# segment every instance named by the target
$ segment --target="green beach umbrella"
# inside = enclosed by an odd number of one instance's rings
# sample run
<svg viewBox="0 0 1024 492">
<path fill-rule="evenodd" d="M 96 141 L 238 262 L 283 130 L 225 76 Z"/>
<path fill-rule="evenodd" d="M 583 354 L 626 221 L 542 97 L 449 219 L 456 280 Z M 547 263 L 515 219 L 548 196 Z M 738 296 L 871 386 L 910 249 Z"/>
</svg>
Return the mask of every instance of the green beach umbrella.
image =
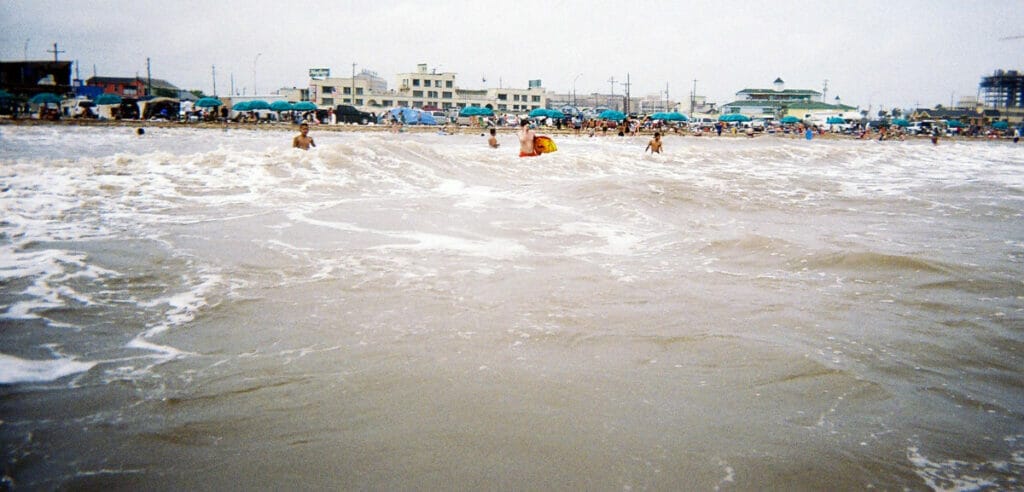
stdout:
<svg viewBox="0 0 1024 492">
<path fill-rule="evenodd" d="M 790 124 L 797 123 L 801 120 L 798 117 L 790 115 L 791 116 L 786 116 L 781 119 L 780 122 L 784 124 Z"/>
<path fill-rule="evenodd" d="M 272 108 L 269 103 L 263 100 L 253 100 L 249 102 L 249 107 L 248 105 L 249 110 L 268 110 Z"/>
<path fill-rule="evenodd" d="M 728 114 L 724 114 L 719 117 L 719 121 L 728 122 L 744 122 L 752 120 L 750 117 L 739 113 L 730 113 Z"/>
<path fill-rule="evenodd" d="M 299 111 L 312 111 L 317 109 L 316 105 L 309 101 L 301 101 L 293 104 L 293 109 Z"/>
<path fill-rule="evenodd" d="M 47 92 L 34 95 L 29 101 L 32 104 L 46 104 L 51 103 L 58 104 L 62 101 L 60 97 L 52 93 Z"/>
<path fill-rule="evenodd" d="M 97 105 L 117 105 L 121 103 L 122 99 L 119 95 L 111 93 L 105 93 L 98 96 L 94 99 L 93 103 Z"/>
<path fill-rule="evenodd" d="M 247 111 L 251 110 L 250 103 L 249 101 L 242 101 L 238 103 L 233 105 L 232 109 L 235 111 Z"/>
<path fill-rule="evenodd" d="M 625 114 L 623 112 L 612 110 L 608 110 L 601 112 L 598 116 L 599 119 L 604 119 L 609 120 L 620 121 L 625 118 Z"/>
<path fill-rule="evenodd" d="M 537 108 L 529 112 L 528 117 L 532 118 L 545 117 L 549 116 L 548 110 L 545 108 Z"/>
<path fill-rule="evenodd" d="M 13 99 L 14 95 L 4 90 L 0 89 L 0 99 Z"/>
<path fill-rule="evenodd" d="M 688 121 L 688 118 L 684 115 L 680 113 L 676 112 L 660 112 L 654 113 L 650 118 L 654 120 L 673 121 Z"/>
<path fill-rule="evenodd" d="M 951 120 L 947 121 L 947 126 L 953 128 L 959 128 L 963 126 L 963 123 L 958 120 Z"/>
<path fill-rule="evenodd" d="M 845 122 L 844 118 L 838 117 L 830 117 L 826 120 L 826 124 L 844 124 Z"/>
<path fill-rule="evenodd" d="M 196 101 L 195 106 L 200 108 L 213 107 L 217 107 L 223 105 L 223 102 L 216 98 L 210 97 L 204 97 Z"/>
<path fill-rule="evenodd" d="M 1003 130 L 1008 129 L 1009 125 L 1007 121 L 997 121 L 992 124 L 992 128 L 997 129 Z"/>
<path fill-rule="evenodd" d="M 909 126 L 909 121 L 905 119 L 899 118 L 892 120 L 892 124 L 898 126 L 902 127 L 906 127 Z"/>
<path fill-rule="evenodd" d="M 274 111 L 290 111 L 293 109 L 292 104 L 286 101 L 282 101 L 278 100 L 280 101 L 275 101 L 270 104 L 270 109 Z"/>
</svg>

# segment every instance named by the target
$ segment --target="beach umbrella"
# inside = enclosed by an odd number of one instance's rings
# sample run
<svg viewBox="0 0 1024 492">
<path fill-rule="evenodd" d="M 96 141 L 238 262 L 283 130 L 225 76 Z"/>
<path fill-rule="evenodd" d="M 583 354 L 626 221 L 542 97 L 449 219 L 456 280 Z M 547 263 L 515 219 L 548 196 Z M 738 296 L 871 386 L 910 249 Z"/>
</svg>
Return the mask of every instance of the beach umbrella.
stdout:
<svg viewBox="0 0 1024 492">
<path fill-rule="evenodd" d="M 845 120 L 843 118 L 839 117 L 829 117 L 826 121 L 827 124 L 844 124 Z"/>
<path fill-rule="evenodd" d="M 959 128 L 963 126 L 963 123 L 958 120 L 951 120 L 947 121 L 947 126 L 953 128 Z"/>
<path fill-rule="evenodd" d="M 250 100 L 248 108 L 250 110 L 268 110 L 272 108 L 269 103 L 263 100 Z"/>
<path fill-rule="evenodd" d="M 791 116 L 786 116 L 781 119 L 779 123 L 786 124 L 790 124 L 797 123 L 801 120 L 798 117 L 789 115 Z"/>
<path fill-rule="evenodd" d="M 750 117 L 739 113 L 730 113 L 721 115 L 718 119 L 723 122 L 744 122 L 752 120 Z"/>
<path fill-rule="evenodd" d="M 478 112 L 480 108 L 473 106 L 468 106 L 460 110 L 459 116 L 466 117 L 473 116 L 477 116 L 481 113 Z"/>
<path fill-rule="evenodd" d="M 34 95 L 29 101 L 32 104 L 47 104 L 49 103 L 58 104 L 61 102 L 61 98 L 53 93 L 46 92 Z"/>
<path fill-rule="evenodd" d="M 251 110 L 250 103 L 249 101 L 242 101 L 233 105 L 232 109 L 239 112 Z"/>
<path fill-rule="evenodd" d="M 96 97 L 93 101 L 94 104 L 99 105 L 117 105 L 121 103 L 122 99 L 119 95 L 110 93 L 105 93 Z"/>
<path fill-rule="evenodd" d="M 292 104 L 286 101 L 275 101 L 271 103 L 269 109 L 280 112 L 281 111 L 291 111 L 293 108 Z"/>
<path fill-rule="evenodd" d="M 676 112 L 658 112 L 651 115 L 651 120 L 676 121 L 688 121 L 688 118 L 684 115 L 680 113 Z"/>
<path fill-rule="evenodd" d="M 223 102 L 216 98 L 210 97 L 204 97 L 196 101 L 195 106 L 200 108 L 211 107 L 217 107 L 223 105 Z"/>
<path fill-rule="evenodd" d="M 562 112 L 562 111 L 554 109 L 547 109 L 546 112 L 548 117 L 550 118 L 559 119 L 565 118 L 568 116 Z"/>
<path fill-rule="evenodd" d="M 317 109 L 316 105 L 309 101 L 301 101 L 293 104 L 293 109 L 299 111 L 312 111 Z"/>
<path fill-rule="evenodd" d="M 613 110 L 607 110 L 602 112 L 598 115 L 598 119 L 602 119 L 620 121 L 624 119 L 626 115 L 622 112 Z"/>
<path fill-rule="evenodd" d="M 906 127 L 909 126 L 909 121 L 905 119 L 899 118 L 892 120 L 892 124 L 898 126 L 902 127 Z"/>
<path fill-rule="evenodd" d="M 545 108 L 537 108 L 529 112 L 528 117 L 533 118 L 541 118 L 550 116 L 549 111 Z"/>
<path fill-rule="evenodd" d="M 15 97 L 10 93 L 4 90 L 0 89 L 0 99 L 11 99 Z"/>
<path fill-rule="evenodd" d="M 1008 129 L 1009 125 L 1007 121 L 997 121 L 992 124 L 992 128 L 997 129 L 1003 130 Z"/>
</svg>

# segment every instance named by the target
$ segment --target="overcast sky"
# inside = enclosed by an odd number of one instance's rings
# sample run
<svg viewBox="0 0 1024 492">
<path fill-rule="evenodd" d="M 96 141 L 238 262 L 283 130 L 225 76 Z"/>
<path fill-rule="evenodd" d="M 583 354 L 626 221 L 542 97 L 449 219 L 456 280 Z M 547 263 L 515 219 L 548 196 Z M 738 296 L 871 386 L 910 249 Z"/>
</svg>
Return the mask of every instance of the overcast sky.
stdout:
<svg viewBox="0 0 1024 492">
<path fill-rule="evenodd" d="M 611 91 L 613 76 L 617 95 L 629 73 L 634 97 L 668 91 L 672 100 L 687 100 L 696 78 L 697 93 L 719 103 L 730 102 L 743 87 L 769 87 L 776 76 L 785 79 L 788 88 L 821 89 L 826 78 L 830 103 L 837 94 L 844 103 L 866 108 L 946 105 L 964 95 L 976 95 L 980 78 L 998 69 L 1024 69 L 1024 38 L 1000 41 L 1001 37 L 1024 36 L 1024 0 L 746 1 L 460 1 L 324 0 L 309 2 L 247 1 L 92 1 L 0 0 L 0 60 L 52 60 L 53 42 L 58 43 L 62 60 L 78 60 L 83 79 L 95 73 L 102 76 L 146 76 L 146 57 L 151 59 L 153 77 L 166 79 L 182 88 L 213 92 L 212 66 L 216 66 L 217 93 L 228 94 L 232 73 L 236 88 L 267 93 L 282 87 L 308 86 L 308 68 L 327 67 L 336 76 L 348 76 L 353 68 L 375 70 L 394 89 L 396 73 L 414 71 L 417 64 L 455 73 L 462 88 L 525 87 L 529 79 L 540 79 L 548 90 L 581 94 Z"/>
</svg>

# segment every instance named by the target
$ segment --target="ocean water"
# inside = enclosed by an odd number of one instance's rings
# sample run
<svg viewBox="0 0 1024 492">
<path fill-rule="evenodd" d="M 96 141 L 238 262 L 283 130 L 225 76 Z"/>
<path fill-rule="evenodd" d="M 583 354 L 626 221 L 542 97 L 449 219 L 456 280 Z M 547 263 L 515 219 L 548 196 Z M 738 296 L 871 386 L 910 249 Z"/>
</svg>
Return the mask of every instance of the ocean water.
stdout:
<svg viewBox="0 0 1024 492">
<path fill-rule="evenodd" d="M 676 490 L 1024 489 L 1024 146 L 993 142 L 884 142 L 666 137 L 664 155 L 643 154 L 646 138 L 555 137 L 560 151 L 533 159 L 518 159 L 515 136 L 502 134 L 496 151 L 479 135 L 311 132 L 320 147 L 308 152 L 290 149 L 290 131 L 150 129 L 140 138 L 129 128 L 3 127 L 0 131 L 0 438 L 4 489 L 133 489 Z"/>
</svg>

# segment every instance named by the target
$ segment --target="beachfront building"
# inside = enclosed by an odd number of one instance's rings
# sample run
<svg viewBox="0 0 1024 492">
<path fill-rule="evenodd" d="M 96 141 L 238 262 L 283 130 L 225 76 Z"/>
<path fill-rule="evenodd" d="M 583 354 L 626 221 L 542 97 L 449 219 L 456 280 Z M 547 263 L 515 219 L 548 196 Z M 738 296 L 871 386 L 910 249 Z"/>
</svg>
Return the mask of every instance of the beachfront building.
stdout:
<svg viewBox="0 0 1024 492">
<path fill-rule="evenodd" d="M 738 113 L 757 119 L 772 119 L 792 116 L 811 121 L 823 120 L 835 116 L 850 120 L 859 119 L 860 115 L 856 107 L 841 104 L 838 97 L 833 105 L 822 101 L 822 93 L 814 90 L 806 89 L 785 89 L 785 82 L 780 78 L 776 78 L 771 89 L 744 89 L 736 93 L 737 100 L 721 105 L 721 113 Z"/>
<path fill-rule="evenodd" d="M 45 92 L 63 95 L 72 93 L 72 61 L 16 61 L 14 62 L 0 62 L 0 88 L 13 94 L 28 97 Z"/>
<path fill-rule="evenodd" d="M 499 112 L 525 112 L 547 105 L 547 95 L 539 81 L 533 81 L 528 88 L 511 88 L 463 89 L 458 86 L 456 72 L 439 72 L 435 69 L 428 70 L 428 64 L 418 64 L 416 71 L 396 74 L 396 89 L 388 89 L 385 81 L 374 73 L 365 70 L 354 78 L 314 78 L 310 80 L 309 100 L 320 106 L 326 107 L 341 104 L 350 104 L 372 112 L 387 108 L 402 107 L 452 110 L 469 106 L 487 107 Z"/>
<path fill-rule="evenodd" d="M 135 77 L 107 77 L 95 76 L 85 80 L 85 86 L 100 88 L 103 93 L 112 93 L 123 97 L 136 98 L 148 95 L 161 97 L 180 98 L 184 95 L 182 90 L 173 84 L 163 79 Z"/>
<path fill-rule="evenodd" d="M 1005 71 L 1000 69 L 994 72 L 992 76 L 983 77 L 979 87 L 986 112 L 994 112 L 995 116 L 992 120 L 1002 120 L 1011 123 L 1021 123 L 1024 119 L 1024 74 L 1016 70 Z M 985 121 L 986 125 L 990 121 Z"/>
</svg>

